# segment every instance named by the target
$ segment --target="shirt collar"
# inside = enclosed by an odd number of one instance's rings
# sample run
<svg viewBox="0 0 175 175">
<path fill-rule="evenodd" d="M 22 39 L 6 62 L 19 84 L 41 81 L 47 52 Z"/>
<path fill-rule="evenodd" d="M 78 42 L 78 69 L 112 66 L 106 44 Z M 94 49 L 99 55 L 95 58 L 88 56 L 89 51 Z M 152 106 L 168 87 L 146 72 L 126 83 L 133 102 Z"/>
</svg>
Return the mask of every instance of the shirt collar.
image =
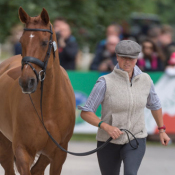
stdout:
<svg viewBox="0 0 175 175">
<path fill-rule="evenodd" d="M 132 78 L 133 78 L 138 75 L 142 73 L 143 73 L 139 68 L 137 65 L 135 65 L 133 74 Z M 122 71 L 124 70 L 120 68 L 118 63 L 117 62 L 116 68 L 122 70 Z"/>
</svg>

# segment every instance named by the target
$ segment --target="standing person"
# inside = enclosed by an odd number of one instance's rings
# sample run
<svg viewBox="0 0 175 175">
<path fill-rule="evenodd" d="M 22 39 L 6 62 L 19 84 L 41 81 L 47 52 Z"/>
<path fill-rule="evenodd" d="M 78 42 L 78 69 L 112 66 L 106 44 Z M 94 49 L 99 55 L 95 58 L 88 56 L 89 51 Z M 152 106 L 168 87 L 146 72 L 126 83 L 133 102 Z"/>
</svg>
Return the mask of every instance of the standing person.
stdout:
<svg viewBox="0 0 175 175">
<path fill-rule="evenodd" d="M 148 38 L 154 42 L 156 44 L 160 43 L 159 42 L 159 38 L 161 34 L 161 28 L 158 26 L 154 26 L 156 27 L 151 27 L 148 32 Z"/>
<path fill-rule="evenodd" d="M 101 49 L 97 52 L 96 53 L 94 58 L 90 66 L 90 70 L 96 70 L 106 72 L 110 71 L 108 72 L 111 72 L 114 68 L 114 67 L 117 63 L 115 52 L 115 47 L 118 42 L 119 42 L 119 38 L 117 36 L 113 35 L 112 35 L 107 38 L 107 42 L 106 45 L 103 46 L 103 49 Z"/>
<path fill-rule="evenodd" d="M 142 53 L 140 58 L 137 63 L 137 64 L 141 70 L 145 72 L 146 70 L 146 72 L 151 71 L 164 71 L 164 66 L 165 58 L 163 54 L 158 49 L 155 43 L 149 39 L 147 39 L 142 42 Z"/>
<path fill-rule="evenodd" d="M 135 41 L 125 40 L 119 42 L 116 47 L 116 51 L 118 63 L 112 73 L 100 77 L 94 87 L 84 107 L 78 106 L 82 110 L 81 115 L 82 119 L 95 126 L 99 126 L 98 132 L 96 137 L 98 146 L 102 145 L 110 136 L 114 139 L 104 148 L 97 152 L 98 161 L 101 172 L 102 175 L 119 175 L 122 160 L 124 164 L 124 175 L 137 175 L 138 170 L 145 152 L 147 132 L 144 119 L 144 110 L 145 106 L 150 109 L 159 129 L 160 140 L 163 145 L 167 145 L 170 139 L 165 132 L 165 127 L 163 121 L 161 104 L 154 88 L 153 82 L 148 74 L 142 72 L 136 65 L 138 55 L 141 50 L 141 48 Z M 126 133 L 121 132 L 120 129 L 126 129 L 133 133 L 139 142 L 139 147 L 135 150 L 129 145 Z M 95 113 L 97 108 L 101 103 L 102 107 L 102 115 L 100 120 Z M 134 138 L 130 136 L 131 144 L 135 144 Z"/>
<path fill-rule="evenodd" d="M 172 53 L 175 52 L 175 42 L 173 40 L 173 31 L 172 27 L 168 25 L 165 25 L 162 27 L 161 34 L 159 37 L 159 42 L 160 46 L 164 53 L 166 57 L 166 67 L 168 64 L 168 62 Z"/>
<path fill-rule="evenodd" d="M 123 39 L 122 31 L 122 27 L 118 24 L 116 23 L 112 23 L 107 27 L 106 32 L 106 39 L 101 40 L 97 45 L 95 53 L 96 51 L 96 53 L 100 51 L 101 49 L 102 51 L 107 42 L 107 38 L 110 36 L 115 36 L 119 38 L 120 40 Z"/>
<path fill-rule="evenodd" d="M 69 70 L 75 70 L 76 64 L 76 58 L 78 51 L 78 45 L 75 38 L 71 33 L 71 30 L 69 25 L 64 18 L 57 18 L 54 22 L 54 29 L 56 33 L 58 45 L 59 53 L 60 64 L 64 69 Z"/>
</svg>

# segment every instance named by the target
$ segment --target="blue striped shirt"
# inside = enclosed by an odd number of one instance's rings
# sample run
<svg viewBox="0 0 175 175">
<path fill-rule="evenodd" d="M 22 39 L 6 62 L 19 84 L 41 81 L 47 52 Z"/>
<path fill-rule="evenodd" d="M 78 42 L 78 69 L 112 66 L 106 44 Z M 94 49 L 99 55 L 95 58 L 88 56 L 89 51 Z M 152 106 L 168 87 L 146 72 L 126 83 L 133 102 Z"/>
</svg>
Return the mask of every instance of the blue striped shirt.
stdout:
<svg viewBox="0 0 175 175">
<path fill-rule="evenodd" d="M 78 106 L 78 109 L 85 111 L 93 112 L 95 113 L 98 107 L 103 101 L 105 96 L 106 88 L 106 82 L 104 78 L 102 77 L 98 79 L 87 100 L 84 106 Z M 157 94 L 156 94 L 154 86 L 153 81 L 152 81 L 149 95 L 148 95 L 146 107 L 151 110 L 157 110 L 161 108 L 161 105 L 160 100 Z M 132 79 L 136 76 L 142 73 L 144 73 L 138 68 L 137 64 L 134 68 L 133 76 L 132 77 L 131 82 L 132 84 Z M 116 67 L 117 69 L 121 69 L 117 63 Z"/>
</svg>

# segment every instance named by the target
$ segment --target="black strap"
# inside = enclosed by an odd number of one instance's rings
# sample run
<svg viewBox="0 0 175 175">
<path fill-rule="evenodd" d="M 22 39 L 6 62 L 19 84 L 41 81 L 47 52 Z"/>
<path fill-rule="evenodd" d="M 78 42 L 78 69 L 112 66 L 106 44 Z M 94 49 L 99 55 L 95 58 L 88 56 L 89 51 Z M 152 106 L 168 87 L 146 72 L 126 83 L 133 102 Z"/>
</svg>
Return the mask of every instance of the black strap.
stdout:
<svg viewBox="0 0 175 175">
<path fill-rule="evenodd" d="M 28 62 L 24 63 L 28 65 L 31 67 L 35 74 L 37 79 L 37 84 L 39 81 L 39 77 L 37 72 L 35 68 Z"/>
<path fill-rule="evenodd" d="M 46 72 L 46 70 L 49 58 L 50 57 L 53 45 L 52 40 L 52 36 L 51 34 L 50 39 L 48 50 L 44 60 L 44 66 L 43 71 Z"/>
<path fill-rule="evenodd" d="M 44 29 L 38 29 L 34 28 L 36 29 L 32 28 L 24 28 L 24 31 L 37 31 L 48 32 L 52 34 L 53 34 L 52 30 Z"/>
<path fill-rule="evenodd" d="M 43 69 L 44 69 L 44 62 L 43 62 L 40 60 L 36 58 L 28 56 L 24 56 L 26 57 L 23 57 L 22 61 L 22 65 L 28 63 L 28 62 L 33 63 L 37 65 Z"/>
<path fill-rule="evenodd" d="M 42 103 L 43 91 L 44 81 L 41 81 L 41 93 L 40 104 L 41 114 L 41 118 L 40 115 L 38 113 L 36 108 L 34 104 L 30 94 L 29 95 L 31 102 L 39 119 L 45 130 L 50 138 L 55 144 L 55 145 L 63 151 L 72 155 L 77 156 L 86 156 L 94 153 L 100 150 L 106 146 L 112 139 L 112 137 L 111 137 L 103 144 L 99 147 L 96 148 L 96 149 L 86 152 L 80 153 L 76 153 L 68 151 L 65 149 L 55 140 L 47 129 L 44 123 L 42 109 Z M 129 142 L 130 146 L 134 149 L 137 149 L 139 145 L 139 144 L 136 138 L 131 132 L 126 129 L 120 129 L 120 130 L 125 132 L 127 135 Z M 129 137 L 128 133 L 130 133 L 136 141 L 136 147 L 132 145 Z"/>
<path fill-rule="evenodd" d="M 139 143 L 137 139 L 129 130 L 125 129 L 120 129 L 121 131 L 125 131 L 125 132 L 127 135 L 129 142 L 130 146 L 134 149 L 137 149 L 139 145 Z M 136 146 L 133 146 L 131 143 L 131 141 L 128 134 L 129 132 L 133 137 L 136 142 Z"/>
</svg>

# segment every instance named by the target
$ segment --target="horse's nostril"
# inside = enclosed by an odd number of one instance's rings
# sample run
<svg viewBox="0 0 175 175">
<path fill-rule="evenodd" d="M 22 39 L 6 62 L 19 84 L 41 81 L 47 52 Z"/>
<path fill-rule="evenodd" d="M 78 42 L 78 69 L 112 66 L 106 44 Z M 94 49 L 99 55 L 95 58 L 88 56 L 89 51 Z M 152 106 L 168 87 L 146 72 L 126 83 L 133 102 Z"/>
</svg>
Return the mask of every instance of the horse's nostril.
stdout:
<svg viewBox="0 0 175 175">
<path fill-rule="evenodd" d="M 35 84 L 35 80 L 36 79 L 32 78 L 28 81 L 28 88 L 32 88 Z"/>
</svg>

